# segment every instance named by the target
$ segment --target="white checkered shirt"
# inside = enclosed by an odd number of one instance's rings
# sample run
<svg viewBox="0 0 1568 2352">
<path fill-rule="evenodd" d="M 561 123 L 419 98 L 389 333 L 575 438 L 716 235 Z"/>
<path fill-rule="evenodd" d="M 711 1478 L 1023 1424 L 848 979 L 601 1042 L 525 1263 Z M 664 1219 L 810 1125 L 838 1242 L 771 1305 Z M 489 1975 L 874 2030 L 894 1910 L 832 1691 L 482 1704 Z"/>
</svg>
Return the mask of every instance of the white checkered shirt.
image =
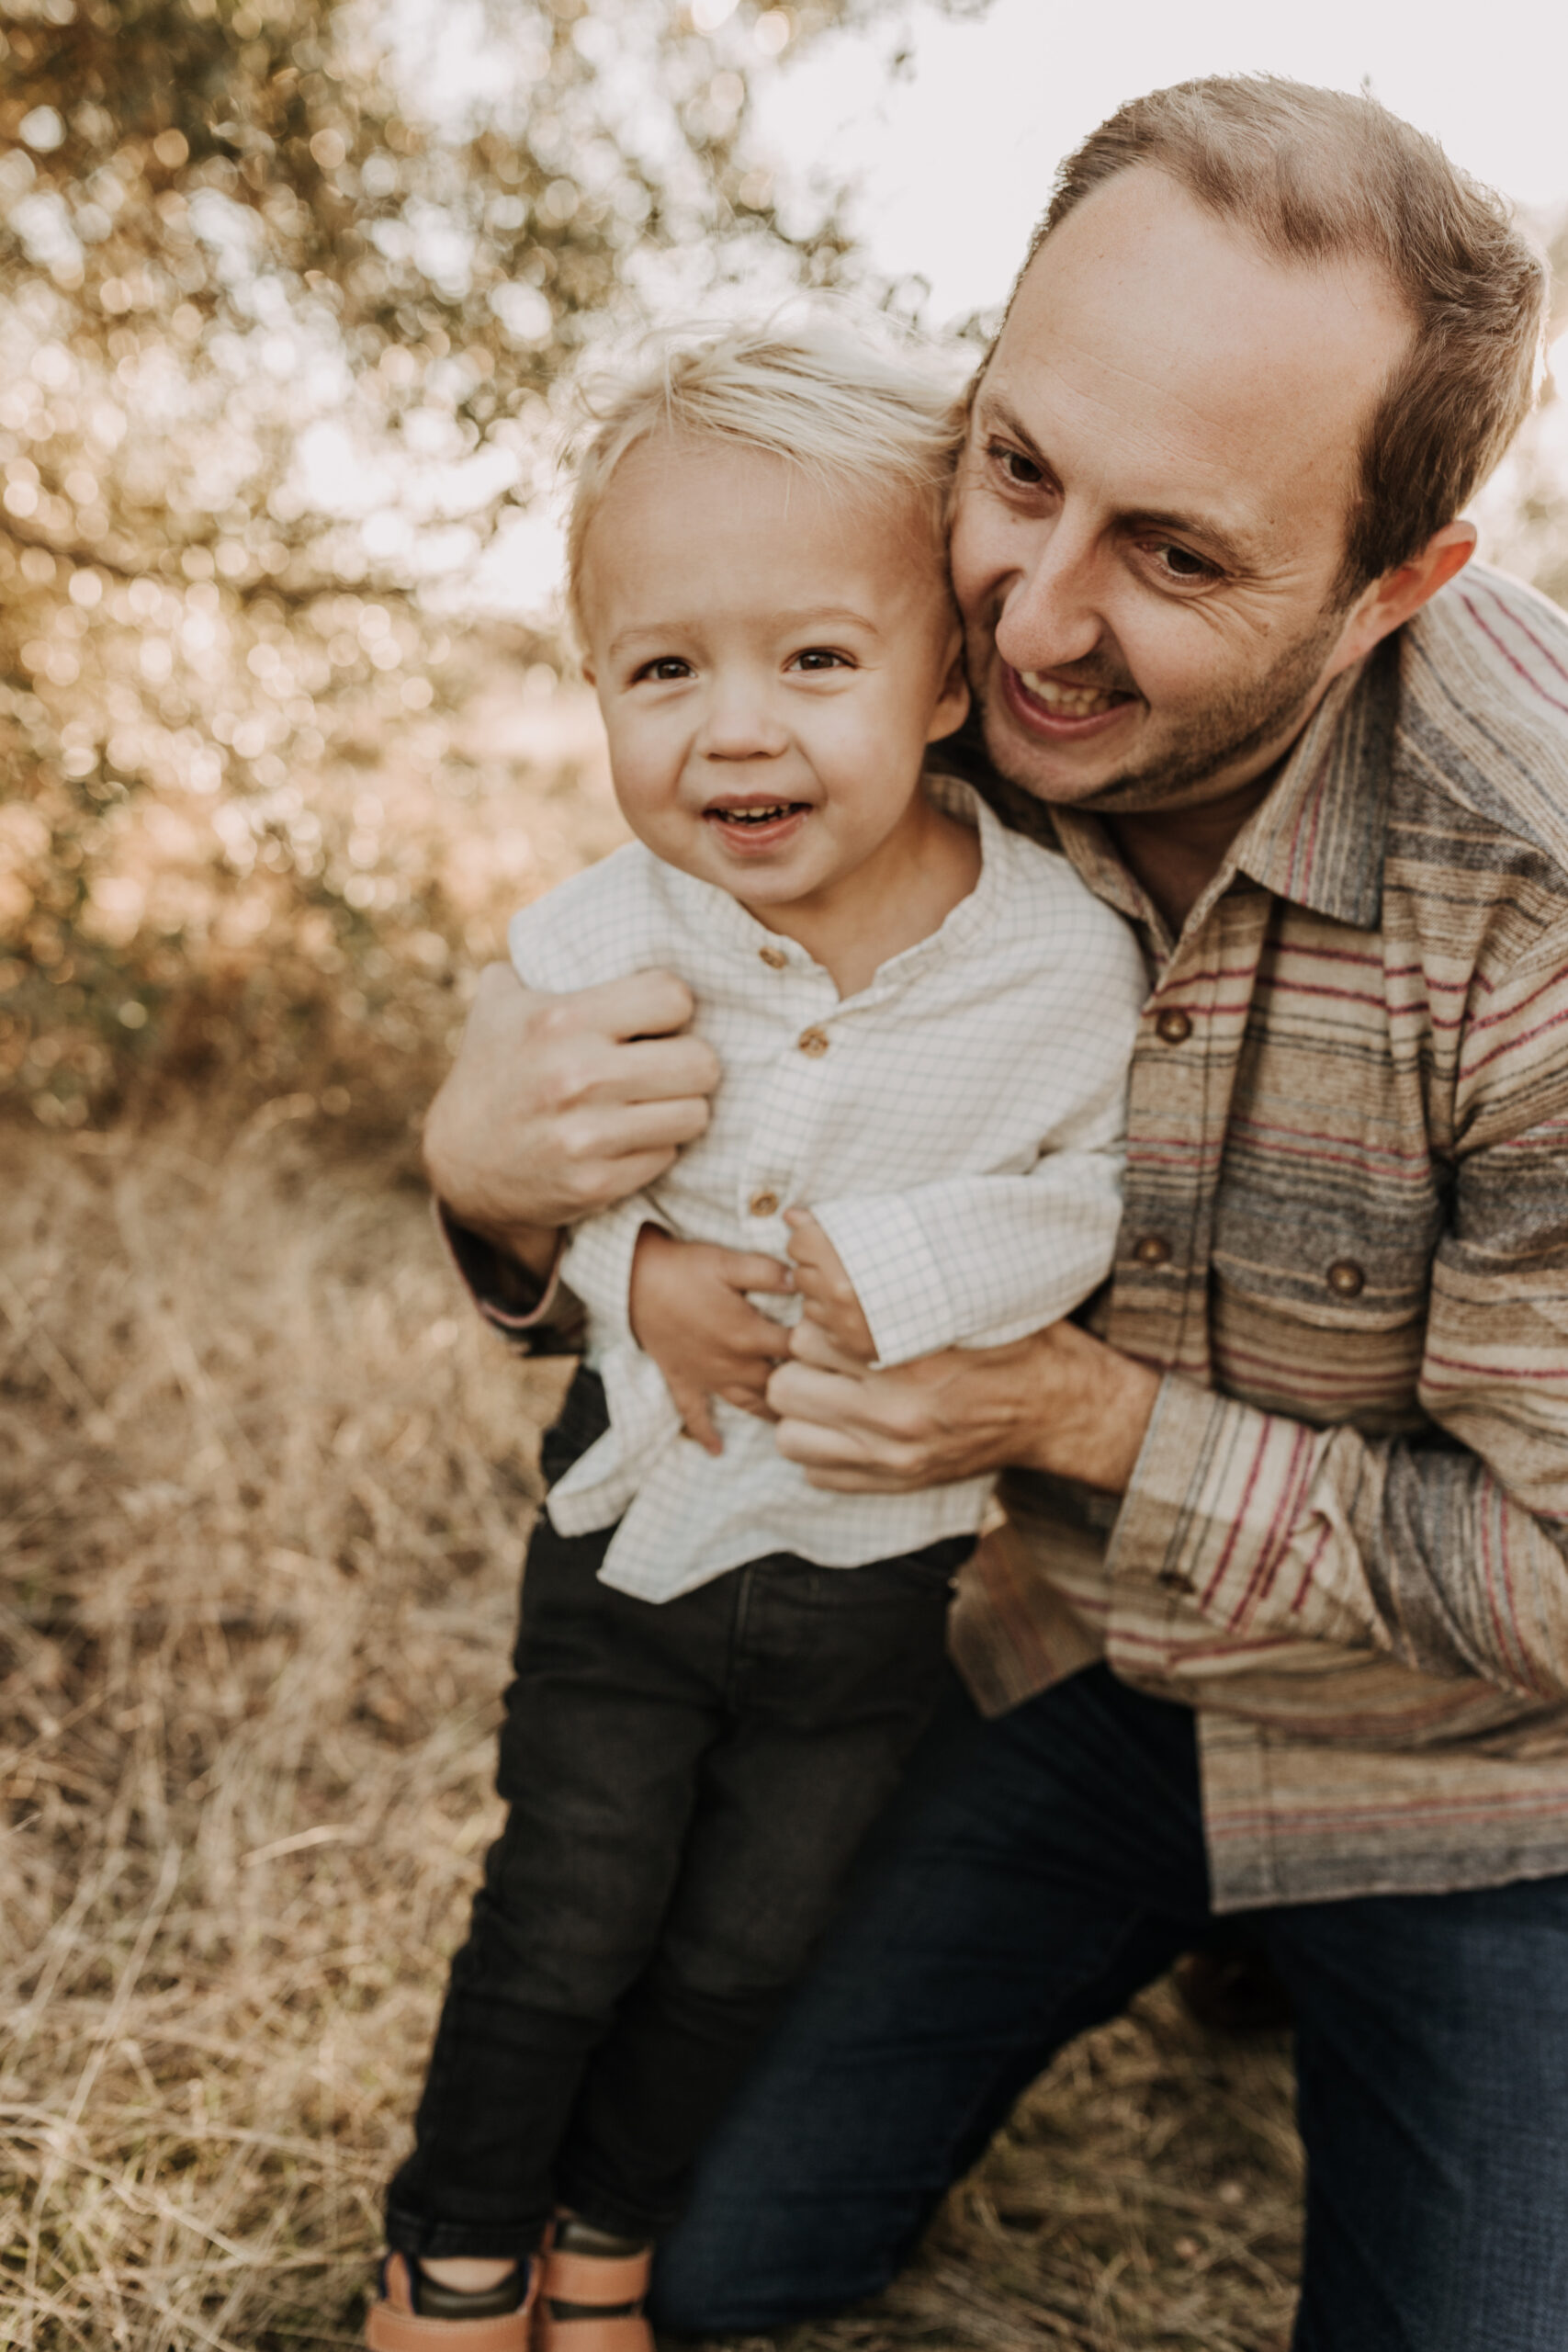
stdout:
<svg viewBox="0 0 1568 2352">
<path fill-rule="evenodd" d="M 745 1562 L 781 1552 L 849 1568 L 977 1529 L 992 1487 L 978 1478 L 904 1496 L 843 1495 L 818 1490 L 777 1452 L 770 1425 L 718 1403 L 721 1457 L 685 1439 L 662 1374 L 632 1339 L 627 1310 L 631 1262 L 640 1227 L 650 1221 L 679 1238 L 786 1256 L 785 1208 L 808 1207 L 821 1223 L 855 1286 L 885 1365 L 954 1344 L 991 1345 L 1022 1336 L 1072 1309 L 1109 1274 L 1118 1229 L 1127 1062 L 1148 980 L 1131 928 L 1092 896 L 1066 860 L 1002 828 L 964 785 L 929 777 L 932 796 L 981 831 L 982 875 L 936 933 L 882 966 L 869 987 L 840 1001 L 831 978 L 798 944 L 766 929 L 726 893 L 629 844 L 517 914 L 509 932 L 513 966 L 531 988 L 564 992 L 661 967 L 686 981 L 723 1072 L 708 1129 L 655 1185 L 575 1229 L 562 1274 L 589 1312 L 588 1360 L 604 1377 L 612 1427 L 553 1488 L 547 1510 L 566 1534 L 620 1522 L 601 1574 L 616 1589 L 656 1601 L 678 1596 Z M 761 1308 L 789 1322 L 801 1302 L 759 1295 Z"/>
</svg>

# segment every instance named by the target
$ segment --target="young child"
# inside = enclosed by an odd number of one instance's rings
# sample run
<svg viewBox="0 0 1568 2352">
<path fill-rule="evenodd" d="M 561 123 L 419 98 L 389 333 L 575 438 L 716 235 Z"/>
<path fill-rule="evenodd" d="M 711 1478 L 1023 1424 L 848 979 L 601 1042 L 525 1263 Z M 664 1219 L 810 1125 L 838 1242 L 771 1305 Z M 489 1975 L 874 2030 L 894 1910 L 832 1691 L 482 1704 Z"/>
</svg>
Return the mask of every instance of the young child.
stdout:
<svg viewBox="0 0 1568 2352">
<path fill-rule="evenodd" d="M 1018 1338 L 1072 1309 L 1108 1274 L 1117 1224 L 1124 1071 L 1145 978 L 1131 933 L 1055 855 L 1004 830 L 967 787 L 922 774 L 927 746 L 959 725 L 968 705 L 942 539 L 958 425 L 949 396 L 905 363 L 833 333 L 728 334 L 685 353 L 617 398 L 581 465 L 569 543 L 571 603 L 604 718 L 617 797 L 637 841 L 515 918 L 511 949 L 529 985 L 566 991 L 659 967 L 684 978 L 724 1070 L 708 1129 L 654 1186 L 575 1230 L 562 1272 L 590 1314 L 586 1359 L 545 1450 L 550 1499 L 531 1543 L 498 1782 L 511 1807 L 453 1971 L 410 2156 L 389 2195 L 389 2255 L 366 2339 L 378 2352 L 652 2352 L 641 2305 L 653 2242 L 679 2215 L 690 2163 L 821 1929 L 848 1868 L 937 1697 L 949 1586 L 980 1524 L 988 1481 L 892 1497 L 824 1492 L 779 1455 L 766 1420 L 703 1396 L 682 1348 L 666 1376 L 638 1345 L 628 1306 L 638 1238 L 652 1226 L 691 1250 L 693 1320 L 703 1322 L 711 1243 L 758 1252 L 758 1303 L 784 1324 L 802 1306 L 852 1351 L 893 1364 L 944 1346 Z"/>
</svg>

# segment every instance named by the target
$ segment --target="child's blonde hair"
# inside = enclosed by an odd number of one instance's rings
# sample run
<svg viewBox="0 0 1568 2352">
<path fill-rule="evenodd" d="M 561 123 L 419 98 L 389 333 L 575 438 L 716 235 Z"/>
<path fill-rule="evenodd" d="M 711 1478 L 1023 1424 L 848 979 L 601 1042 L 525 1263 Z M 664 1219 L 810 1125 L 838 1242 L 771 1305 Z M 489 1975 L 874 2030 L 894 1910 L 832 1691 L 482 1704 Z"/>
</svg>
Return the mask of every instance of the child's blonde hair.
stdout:
<svg viewBox="0 0 1568 2352">
<path fill-rule="evenodd" d="M 953 475 L 964 428 L 964 399 L 930 365 L 832 322 L 794 327 L 773 324 L 667 344 L 652 365 L 586 394 L 584 403 L 594 428 L 578 461 L 567 536 L 568 605 L 579 636 L 582 637 L 581 588 L 586 536 L 619 465 L 634 447 L 655 435 L 715 438 L 783 459 L 819 484 L 845 484 L 881 505 L 911 503 L 930 526 L 933 547 L 942 548 Z"/>
</svg>

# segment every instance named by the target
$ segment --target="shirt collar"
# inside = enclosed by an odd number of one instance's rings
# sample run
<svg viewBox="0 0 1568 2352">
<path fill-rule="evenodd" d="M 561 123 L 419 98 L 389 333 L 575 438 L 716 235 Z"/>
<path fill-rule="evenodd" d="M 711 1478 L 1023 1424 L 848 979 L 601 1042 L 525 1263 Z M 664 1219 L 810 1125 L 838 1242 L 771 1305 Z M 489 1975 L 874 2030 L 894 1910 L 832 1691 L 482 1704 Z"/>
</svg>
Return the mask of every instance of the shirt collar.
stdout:
<svg viewBox="0 0 1568 2352">
<path fill-rule="evenodd" d="M 979 831 L 982 869 L 973 890 L 952 910 L 938 929 L 885 963 L 869 987 L 846 1002 L 855 1003 L 909 979 L 929 961 L 964 948 L 993 924 L 1007 887 L 1008 835 L 973 786 L 951 773 L 933 768 L 926 770 L 921 786 L 941 808 Z M 765 951 L 795 971 L 827 980 L 829 977 L 803 946 L 766 926 L 721 888 L 659 860 L 664 888 L 698 934 L 750 959 Z"/>
<path fill-rule="evenodd" d="M 1235 867 L 1275 895 L 1361 931 L 1376 928 L 1381 914 L 1389 789 L 1399 702 L 1399 650 L 1396 637 L 1385 640 L 1368 661 L 1332 683 L 1289 756 L 1272 788 L 1238 837 L 1232 854 Z"/>
</svg>

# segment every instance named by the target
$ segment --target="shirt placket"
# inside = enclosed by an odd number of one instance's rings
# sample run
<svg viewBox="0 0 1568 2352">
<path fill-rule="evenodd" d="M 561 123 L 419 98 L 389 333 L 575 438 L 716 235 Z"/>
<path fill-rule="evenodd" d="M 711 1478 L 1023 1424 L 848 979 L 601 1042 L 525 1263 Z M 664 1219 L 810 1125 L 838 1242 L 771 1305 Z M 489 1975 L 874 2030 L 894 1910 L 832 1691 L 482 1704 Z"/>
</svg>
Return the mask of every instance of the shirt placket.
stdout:
<svg viewBox="0 0 1568 2352">
<path fill-rule="evenodd" d="M 767 945 L 759 951 L 761 963 L 777 976 L 779 994 L 773 1016 L 788 1019 L 794 1034 L 776 1057 L 771 1080 L 762 1092 L 736 1174 L 736 1209 L 742 1231 L 755 1235 L 756 1249 L 782 1256 L 789 1238 L 783 1213 L 789 1207 L 806 1205 L 799 1196 L 802 1170 L 813 1164 L 815 1137 L 820 1126 L 832 1080 L 828 1065 L 842 1053 L 843 1039 L 834 1027 L 840 1003 L 826 974 L 793 967 L 784 949 Z"/>
<path fill-rule="evenodd" d="M 1245 883 L 1224 891 L 1200 926 L 1178 944 L 1141 1015 L 1130 1069 L 1127 1154 L 1122 1214 L 1106 1337 L 1120 1351 L 1208 1386 L 1212 1379 L 1207 1282 L 1216 1199 L 1233 1091 L 1245 1041 L 1270 901 L 1267 894 Z"/>
</svg>

